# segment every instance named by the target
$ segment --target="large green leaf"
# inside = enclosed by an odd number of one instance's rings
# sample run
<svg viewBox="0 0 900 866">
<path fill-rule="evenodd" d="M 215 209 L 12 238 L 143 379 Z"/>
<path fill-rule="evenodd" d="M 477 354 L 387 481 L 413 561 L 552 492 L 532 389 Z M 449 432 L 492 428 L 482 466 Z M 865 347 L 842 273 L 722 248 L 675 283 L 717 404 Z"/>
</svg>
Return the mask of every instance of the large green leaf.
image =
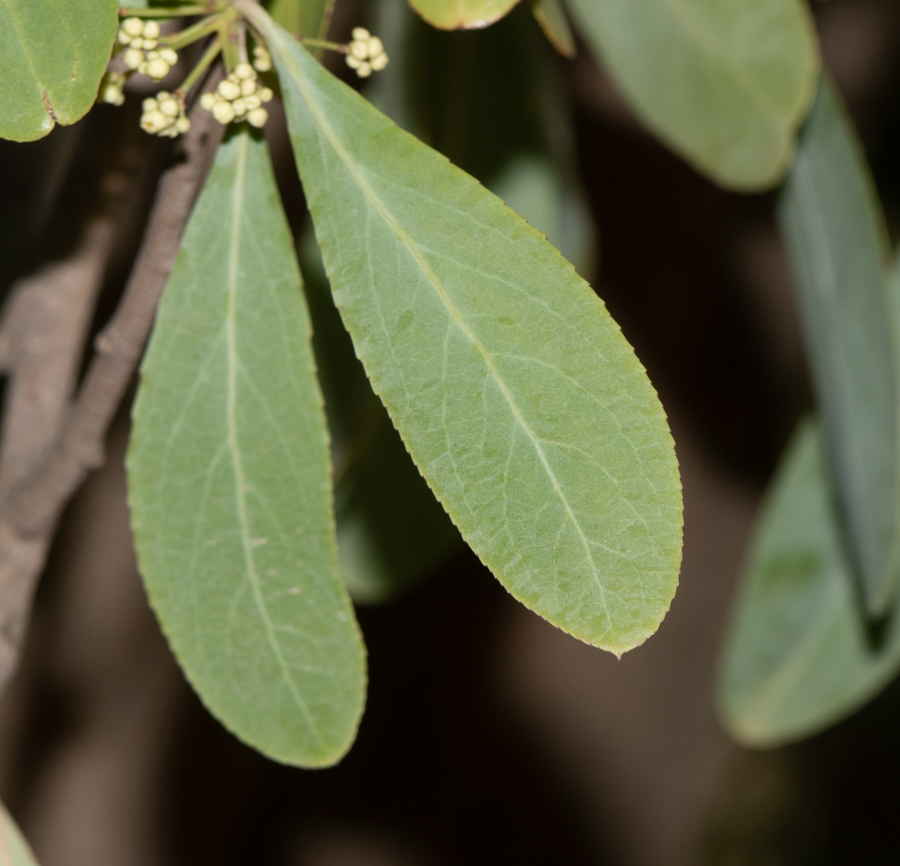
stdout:
<svg viewBox="0 0 900 866">
<path fill-rule="evenodd" d="M 118 0 L 0 0 L 0 137 L 20 141 L 30 141 L 48 134 L 56 122 L 69 125 L 81 118 L 90 108 L 96 96 L 101 78 L 106 68 L 118 26 Z"/>
<path fill-rule="evenodd" d="M 466 29 L 479 29 L 489 25 L 506 15 L 516 4 L 519 0 L 409 0 L 411 6 L 431 25 L 443 30 Z"/>
<path fill-rule="evenodd" d="M 814 92 L 818 60 L 811 17 L 803 0 L 571 0 L 571 9 L 584 34 L 643 122 L 671 147 L 701 171 L 726 186 L 747 191 L 773 186 L 788 168 L 793 154 L 795 133 L 807 111 Z"/>
<path fill-rule="evenodd" d="M 897 396 L 887 277 L 889 254 L 883 217 L 861 147 L 833 86 L 824 78 L 812 115 L 802 134 L 796 160 L 785 186 L 779 215 L 793 266 L 815 388 L 823 418 L 843 519 L 848 529 L 852 560 L 860 577 L 869 612 L 877 616 L 886 612 L 897 584 L 896 538 Z"/>
<path fill-rule="evenodd" d="M 37 861 L 20 831 L 6 810 L 0 804 L 0 866 L 37 866 Z"/>
<path fill-rule="evenodd" d="M 279 73 L 295 153 L 335 298 L 367 372 L 418 466 L 472 548 L 514 596 L 558 626 L 587 642 L 619 654 L 641 643 L 656 630 L 676 589 L 681 545 L 681 499 L 677 464 L 664 413 L 641 365 L 595 294 L 545 239 L 474 180 L 395 125 L 327 71 L 255 6 L 240 2 L 268 41 Z"/>
<path fill-rule="evenodd" d="M 548 39 L 557 51 L 564 56 L 571 58 L 575 56 L 577 52 L 574 36 L 572 32 L 562 4 L 559 0 L 529 0 L 535 18 Z"/>
<path fill-rule="evenodd" d="M 776 746 L 818 732 L 856 710 L 890 681 L 900 667 L 900 620 L 894 616 L 879 651 L 874 650 L 863 625 L 863 617 L 842 545 L 841 529 L 833 504 L 821 432 L 817 424 L 804 423 L 788 450 L 769 493 L 755 535 L 726 646 L 719 683 L 720 712 L 727 728 L 739 741 L 752 746 Z"/>
<path fill-rule="evenodd" d="M 326 428 L 310 345 L 310 329 L 292 245 L 263 142 L 241 132 L 223 145 L 186 231 L 179 256 L 165 293 L 142 372 L 128 463 L 130 500 L 139 562 L 153 606 L 187 676 L 212 712 L 238 736 L 276 760 L 303 766 L 323 766 L 337 762 L 352 742 L 364 700 L 364 650 L 349 601 L 338 577 Z"/>
<path fill-rule="evenodd" d="M 314 331 L 313 343 L 332 437 L 336 480 L 336 506 L 338 553 L 341 576 L 355 602 L 370 604 L 384 602 L 406 590 L 435 569 L 459 542 L 459 534 L 417 470 L 384 409 L 372 389 L 334 305 L 320 253 L 310 227 L 301 244 L 301 259 Z"/>
</svg>

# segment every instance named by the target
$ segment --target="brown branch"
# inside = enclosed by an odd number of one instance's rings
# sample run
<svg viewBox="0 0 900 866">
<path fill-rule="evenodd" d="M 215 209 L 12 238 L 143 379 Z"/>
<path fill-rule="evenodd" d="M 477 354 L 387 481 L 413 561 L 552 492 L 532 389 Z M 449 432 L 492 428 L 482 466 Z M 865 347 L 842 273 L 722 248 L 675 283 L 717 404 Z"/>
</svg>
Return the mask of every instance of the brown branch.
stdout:
<svg viewBox="0 0 900 866">
<path fill-rule="evenodd" d="M 199 105 L 192 113 L 192 128 L 182 139 L 184 158 L 168 169 L 161 180 L 144 239 L 122 299 L 111 321 L 95 341 L 96 353 L 62 431 L 42 453 L 40 464 L 25 476 L 17 472 L 17 485 L 0 505 L 0 691 L 5 686 L 15 666 L 36 582 L 40 575 L 58 518 L 64 507 L 91 469 L 103 463 L 103 446 L 107 430 L 130 383 L 154 320 L 156 307 L 178 251 L 179 241 L 223 130 Z M 9 353 L 0 337 L 0 362 Z"/>
</svg>

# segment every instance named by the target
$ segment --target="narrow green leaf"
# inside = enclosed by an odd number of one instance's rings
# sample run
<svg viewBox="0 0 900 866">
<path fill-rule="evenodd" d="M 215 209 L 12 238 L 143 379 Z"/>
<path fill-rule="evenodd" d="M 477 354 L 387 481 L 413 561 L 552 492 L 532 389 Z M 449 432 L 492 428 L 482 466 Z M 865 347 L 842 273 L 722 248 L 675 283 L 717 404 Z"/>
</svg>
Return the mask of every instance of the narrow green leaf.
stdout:
<svg viewBox="0 0 900 866">
<path fill-rule="evenodd" d="M 153 607 L 186 674 L 210 710 L 235 734 L 275 760 L 304 767 L 334 764 L 350 747 L 362 709 L 365 685 L 364 648 L 337 567 L 326 429 L 310 346 L 310 329 L 291 239 L 279 201 L 265 145 L 243 131 L 223 145 L 190 222 L 160 308 L 154 334 L 144 362 L 128 462 L 130 501 L 139 562 Z"/>
<path fill-rule="evenodd" d="M 568 58 L 574 58 L 577 52 L 575 40 L 564 9 L 560 0 L 530 0 L 530 5 L 535 18 L 549 41 L 560 54 Z"/>
<path fill-rule="evenodd" d="M 575 21 L 641 119 L 663 141 L 703 173 L 725 186 L 741 190 L 765 189 L 776 184 L 791 163 L 796 131 L 806 114 L 814 93 L 818 62 L 814 30 L 805 0 L 754 0 L 750 2 L 715 2 L 696 0 L 570 0 Z"/>
<path fill-rule="evenodd" d="M 644 371 L 597 296 L 544 238 L 471 178 L 394 124 L 332 75 L 257 8 L 242 4 L 267 39 L 279 72 L 294 149 L 336 301 L 371 380 L 417 464 L 471 547 L 514 596 L 556 625 L 588 643 L 622 654 L 653 634 L 666 613 L 677 584 L 681 542 L 681 495 L 674 451 L 663 411 Z"/>
<path fill-rule="evenodd" d="M 796 160 L 785 186 L 780 209 L 781 224 L 793 266 L 815 388 L 823 419 L 843 518 L 849 530 L 852 561 L 860 577 L 869 612 L 875 616 L 885 613 L 896 589 L 898 564 L 896 560 L 897 386 L 890 326 L 891 316 L 886 279 L 889 257 L 884 221 L 860 144 L 832 85 L 824 78 L 812 115 L 802 134 Z"/>
<path fill-rule="evenodd" d="M 776 746 L 816 733 L 848 716 L 883 688 L 900 670 L 900 620 L 894 615 L 881 650 L 873 650 L 863 628 L 863 613 L 853 591 L 852 576 L 842 547 L 841 528 L 833 506 L 822 434 L 817 424 L 805 423 L 790 446 L 773 483 L 757 527 L 725 649 L 719 684 L 720 713 L 727 728 L 742 744 L 764 747 Z"/>
<path fill-rule="evenodd" d="M 91 108 L 107 65 L 118 27 L 118 5 L 116 0 L 0 0 L 0 137 L 20 141 L 30 141 L 48 134 L 56 122 L 66 125 L 76 122 Z"/>
<path fill-rule="evenodd" d="M 516 4 L 519 0 L 409 0 L 411 6 L 425 20 L 434 27 L 445 30 L 466 29 L 479 29 L 488 26 L 506 15 Z"/>
<path fill-rule="evenodd" d="M 4 807 L 0 806 L 0 866 L 37 866 L 37 861 L 19 829 Z"/>
</svg>

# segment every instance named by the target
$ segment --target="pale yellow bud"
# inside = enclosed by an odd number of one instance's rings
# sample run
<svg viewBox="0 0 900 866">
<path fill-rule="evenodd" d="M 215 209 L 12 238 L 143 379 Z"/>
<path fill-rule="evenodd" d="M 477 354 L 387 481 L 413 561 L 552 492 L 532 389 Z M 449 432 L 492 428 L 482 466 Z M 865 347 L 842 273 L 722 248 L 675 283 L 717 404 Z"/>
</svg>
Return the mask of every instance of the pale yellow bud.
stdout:
<svg viewBox="0 0 900 866">
<path fill-rule="evenodd" d="M 144 49 L 144 40 L 139 37 L 131 40 L 131 47 L 137 49 Z"/>
<path fill-rule="evenodd" d="M 187 117 L 183 116 L 176 120 L 174 127 L 178 133 L 184 133 L 188 132 L 191 126 L 190 120 Z"/>
<path fill-rule="evenodd" d="M 263 57 L 261 56 L 254 59 L 253 66 L 260 72 L 269 72 L 272 68 L 271 57 Z"/>
<path fill-rule="evenodd" d="M 143 100 L 142 105 L 142 109 L 144 113 L 148 113 L 159 109 L 159 104 L 156 98 L 149 97 Z"/>
<path fill-rule="evenodd" d="M 249 96 L 243 97 L 243 102 L 247 111 L 251 111 L 261 107 L 261 100 L 259 96 L 255 94 Z"/>
<path fill-rule="evenodd" d="M 143 38 L 143 49 L 148 50 L 156 49 L 158 45 L 158 41 L 154 39 Z"/>
<path fill-rule="evenodd" d="M 264 126 L 268 118 L 268 111 L 264 108 L 256 108 L 248 113 L 247 120 L 252 126 L 259 128 Z"/>
<path fill-rule="evenodd" d="M 124 54 L 122 59 L 125 65 L 130 69 L 134 70 L 139 68 L 143 62 L 143 53 L 139 50 L 130 47 Z"/>
<path fill-rule="evenodd" d="M 274 95 L 273 91 L 267 87 L 263 87 L 258 91 L 258 95 L 262 103 L 268 103 L 273 99 Z"/>
<path fill-rule="evenodd" d="M 243 98 L 239 98 L 234 100 L 231 104 L 234 111 L 236 117 L 240 117 L 247 113 L 247 109 L 246 104 Z"/>
<path fill-rule="evenodd" d="M 370 76 L 372 72 L 372 66 L 367 62 L 362 62 L 357 70 L 357 75 L 361 78 L 366 78 Z"/>
<path fill-rule="evenodd" d="M 362 63 L 362 61 L 353 56 L 349 54 L 346 57 L 346 63 L 350 68 L 355 69 L 359 69 Z"/>
<path fill-rule="evenodd" d="M 374 71 L 381 71 L 388 65 L 389 59 L 388 55 L 383 52 L 382 53 L 370 59 L 369 64 Z"/>
<path fill-rule="evenodd" d="M 238 79 L 243 80 L 251 79 L 256 77 L 256 74 L 252 66 L 249 63 L 243 62 L 238 64 L 233 73 Z"/>
<path fill-rule="evenodd" d="M 144 28 L 144 23 L 139 17 L 131 17 L 125 19 L 122 23 L 121 30 L 129 36 L 133 38 L 143 36 Z"/>
<path fill-rule="evenodd" d="M 373 36 L 368 41 L 367 45 L 369 58 L 373 58 L 383 53 L 384 49 L 381 39 Z"/>
<path fill-rule="evenodd" d="M 168 118 L 159 111 L 151 111 L 144 114 L 141 119 L 141 125 L 148 133 L 158 133 L 169 126 L 172 120 Z"/>
<path fill-rule="evenodd" d="M 145 54 L 145 59 L 149 61 L 150 60 L 156 59 L 161 56 L 159 52 L 155 50 L 151 50 Z"/>
<path fill-rule="evenodd" d="M 119 87 L 114 84 L 108 84 L 102 89 L 101 96 L 101 101 L 105 103 L 118 106 L 124 103 L 124 95 L 120 87 Z"/>
<path fill-rule="evenodd" d="M 366 29 L 362 27 L 357 27 L 352 30 L 352 39 L 359 41 L 367 41 L 371 36 L 370 32 Z"/>
<path fill-rule="evenodd" d="M 217 91 L 222 98 L 229 101 L 236 99 L 240 96 L 241 92 L 240 86 L 232 81 L 226 79 L 220 82 L 217 88 Z"/>
<path fill-rule="evenodd" d="M 235 113 L 231 103 L 222 101 L 214 104 L 211 110 L 214 117 L 220 124 L 227 124 L 234 120 Z"/>
<path fill-rule="evenodd" d="M 200 98 L 200 105 L 205 110 L 210 111 L 216 102 L 216 97 L 214 93 L 206 92 Z"/>
<path fill-rule="evenodd" d="M 158 22 L 151 20 L 143 22 L 142 33 L 143 37 L 153 39 L 157 39 L 160 34 L 160 28 Z"/>
<path fill-rule="evenodd" d="M 151 60 L 147 63 L 146 74 L 150 77 L 156 80 L 160 80 L 166 77 L 170 70 L 170 66 L 166 61 L 158 57 Z"/>
<path fill-rule="evenodd" d="M 159 105 L 159 111 L 170 118 L 174 118 L 178 116 L 179 112 L 179 106 L 176 100 L 171 98 L 169 98 L 161 101 Z"/>
<path fill-rule="evenodd" d="M 257 89 L 257 84 L 255 80 L 251 79 L 247 79 L 241 82 L 241 94 L 245 97 L 249 96 L 255 93 Z"/>
<path fill-rule="evenodd" d="M 364 60 L 368 57 L 368 40 L 364 41 L 352 41 L 348 47 L 349 54 L 361 61 Z"/>
<path fill-rule="evenodd" d="M 173 67 L 178 62 L 178 55 L 176 51 L 170 48 L 164 47 L 159 52 L 159 56 Z"/>
<path fill-rule="evenodd" d="M 118 33 L 118 42 L 123 45 L 128 45 L 131 43 L 132 37 L 121 28 Z"/>
</svg>

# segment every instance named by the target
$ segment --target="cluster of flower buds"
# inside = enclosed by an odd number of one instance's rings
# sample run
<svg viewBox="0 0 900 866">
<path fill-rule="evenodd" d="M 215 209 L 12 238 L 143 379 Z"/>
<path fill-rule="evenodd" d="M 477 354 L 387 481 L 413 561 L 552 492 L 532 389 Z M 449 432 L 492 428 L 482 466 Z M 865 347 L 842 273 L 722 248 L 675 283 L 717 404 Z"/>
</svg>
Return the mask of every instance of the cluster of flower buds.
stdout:
<svg viewBox="0 0 900 866">
<path fill-rule="evenodd" d="M 372 35 L 365 28 L 357 27 L 352 30 L 352 41 L 348 44 L 346 60 L 347 65 L 354 69 L 360 78 L 366 78 L 374 71 L 381 71 L 387 66 L 389 59 L 385 52 L 381 39 Z"/>
<path fill-rule="evenodd" d="M 230 75 L 219 83 L 215 92 L 202 94 L 201 106 L 212 113 L 215 119 L 222 124 L 245 120 L 255 127 L 263 127 L 268 119 L 268 111 L 261 106 L 273 98 L 273 91 L 267 87 L 260 87 L 257 78 L 257 73 L 249 63 L 244 62 L 239 64 Z"/>
<path fill-rule="evenodd" d="M 164 78 L 178 59 L 177 52 L 168 47 L 158 48 L 160 31 L 159 24 L 152 20 L 144 21 L 136 17 L 125 18 L 120 27 L 118 37 L 119 43 L 127 47 L 121 59 L 128 69 L 144 74 L 158 81 Z"/>
<path fill-rule="evenodd" d="M 254 55 L 253 65 L 258 72 L 269 72 L 272 68 L 272 62 L 270 53 L 264 45 L 258 44 L 254 47 L 253 53 Z"/>
<path fill-rule="evenodd" d="M 99 91 L 98 101 L 116 106 L 120 106 L 124 103 L 125 97 L 123 91 L 126 77 L 123 73 L 114 71 L 109 71 L 105 75 L 101 83 Z"/>
<path fill-rule="evenodd" d="M 173 95 L 165 91 L 160 91 L 155 98 L 148 98 L 143 101 L 142 106 L 143 111 L 140 122 L 143 129 L 148 133 L 166 137 L 175 137 L 179 134 L 187 132 L 190 128 L 190 120 L 186 117 L 183 103 Z"/>
</svg>

